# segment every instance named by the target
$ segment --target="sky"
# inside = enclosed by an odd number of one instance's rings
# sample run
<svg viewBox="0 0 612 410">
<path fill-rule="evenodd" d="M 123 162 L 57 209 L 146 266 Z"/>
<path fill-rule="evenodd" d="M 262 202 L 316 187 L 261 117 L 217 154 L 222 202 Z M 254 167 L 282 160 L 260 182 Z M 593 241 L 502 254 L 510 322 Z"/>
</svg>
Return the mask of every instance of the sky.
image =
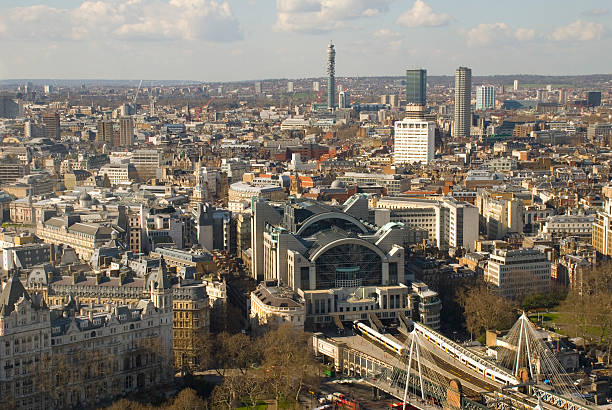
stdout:
<svg viewBox="0 0 612 410">
<path fill-rule="evenodd" d="M 331 41 L 336 45 L 336 76 L 361 76 L 402 75 L 407 68 L 426 68 L 429 75 L 452 75 L 459 65 L 471 67 L 474 75 L 523 74 L 572 75 L 612 73 L 612 1 L 605 0 L 302 0 L 0 0 L 0 80 L 14 78 L 188 80 L 210 82 L 286 78 L 304 78 L 325 76 L 326 45 Z"/>
</svg>

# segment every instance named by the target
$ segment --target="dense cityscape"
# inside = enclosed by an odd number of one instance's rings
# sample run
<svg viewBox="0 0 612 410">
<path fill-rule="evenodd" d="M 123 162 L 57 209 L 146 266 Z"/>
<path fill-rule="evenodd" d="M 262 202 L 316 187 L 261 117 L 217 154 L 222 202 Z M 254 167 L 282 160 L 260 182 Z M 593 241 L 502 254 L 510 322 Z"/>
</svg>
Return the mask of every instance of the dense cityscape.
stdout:
<svg viewBox="0 0 612 410">
<path fill-rule="evenodd" d="M 478 62 L 458 64 L 454 75 L 428 75 L 428 68 L 386 66 L 387 76 L 340 76 L 335 68 L 347 51 L 331 41 L 319 43 L 319 70 L 309 78 L 246 79 L 241 81 L 0 79 L 0 277 L 0 409 L 392 409 L 612 409 L 612 75 L 478 75 Z M 427 3 L 417 0 L 412 11 L 432 12 Z"/>
</svg>

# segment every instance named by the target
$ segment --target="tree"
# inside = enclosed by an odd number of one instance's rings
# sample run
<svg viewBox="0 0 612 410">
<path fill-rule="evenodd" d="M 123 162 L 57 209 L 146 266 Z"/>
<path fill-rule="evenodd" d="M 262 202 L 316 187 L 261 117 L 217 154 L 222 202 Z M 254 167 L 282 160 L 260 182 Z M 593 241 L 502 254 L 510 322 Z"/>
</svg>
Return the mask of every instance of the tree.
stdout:
<svg viewBox="0 0 612 410">
<path fill-rule="evenodd" d="M 188 388 L 184 388 L 172 401 L 171 405 L 167 406 L 168 410 L 198 410 L 206 408 L 206 402 L 200 397 L 198 395 L 194 389 Z"/>
<path fill-rule="evenodd" d="M 211 399 L 211 405 L 215 408 L 234 408 L 239 404 L 254 407 L 259 400 L 267 398 L 297 400 L 301 392 L 307 387 L 315 388 L 320 382 L 318 363 L 314 359 L 308 334 L 289 325 L 284 325 L 268 331 L 263 337 L 253 339 L 247 335 L 222 333 L 216 336 L 208 336 L 206 346 L 200 350 L 210 352 L 205 354 L 210 364 L 223 378 L 223 383 L 214 389 Z"/>
<path fill-rule="evenodd" d="M 517 317 L 516 308 L 510 301 L 500 297 L 491 292 L 483 282 L 479 282 L 474 285 L 468 287 L 459 292 L 459 300 L 460 304 L 463 308 L 466 322 L 466 329 L 473 335 L 481 335 L 484 331 L 492 329 L 505 329 L 510 328 Z"/>
<path fill-rule="evenodd" d="M 558 305 L 567 297 L 567 293 L 563 287 L 559 286 L 553 286 L 552 291 L 545 293 L 540 293 L 528 295 L 523 298 L 521 302 L 521 308 L 526 311 L 534 309 L 539 309 L 544 308 L 549 309 L 554 307 Z"/>
<path fill-rule="evenodd" d="M 305 386 L 314 387 L 320 385 L 320 380 L 318 364 L 314 359 L 312 350 L 310 346 L 310 337 L 307 333 L 297 330 L 290 325 L 281 325 L 276 329 L 269 332 L 263 337 L 263 354 L 264 358 L 262 366 L 266 373 L 266 378 L 269 390 L 275 399 L 292 398 L 297 401 L 301 392 Z"/>
<path fill-rule="evenodd" d="M 135 401 L 133 401 L 126 399 L 120 399 L 108 407 L 105 408 L 105 410 L 153 410 L 156 408 L 154 406 L 139 403 Z"/>
<path fill-rule="evenodd" d="M 237 403 L 239 402 L 249 407 L 255 407 L 259 401 L 267 394 L 266 388 L 267 384 L 262 369 L 253 369 L 245 374 L 235 373 L 226 375 L 222 384 L 214 389 L 211 400 L 213 407 L 227 407 L 228 409 L 235 408 Z"/>
<path fill-rule="evenodd" d="M 156 406 L 124 398 L 117 401 L 104 409 L 107 410 L 196 410 L 208 408 L 208 404 L 193 389 L 185 388 L 179 392 L 177 396 L 166 401 L 158 406 Z"/>
<path fill-rule="evenodd" d="M 220 376 L 224 377 L 228 369 L 239 370 L 243 375 L 253 364 L 261 361 L 261 351 L 257 342 L 247 335 L 241 333 L 233 334 L 223 332 L 217 335 L 202 332 L 196 338 L 196 351 L 198 362 L 202 369 L 214 369 Z"/>
<path fill-rule="evenodd" d="M 612 263 L 606 263 L 594 269 L 584 272 L 581 278 L 568 293 L 567 297 L 560 307 L 562 327 L 572 335 L 583 338 L 585 344 L 590 343 L 597 344 L 606 350 L 609 364 L 612 351 Z"/>
<path fill-rule="evenodd" d="M 437 291 L 443 307 L 440 314 L 442 323 L 446 331 L 453 332 L 458 332 L 464 330 L 465 319 L 463 306 L 461 305 L 459 296 L 465 286 L 473 285 L 475 281 L 474 278 L 459 278 L 452 280 L 443 280 L 442 275 L 436 275 L 434 280 L 435 284 L 430 286 L 431 289 Z"/>
</svg>

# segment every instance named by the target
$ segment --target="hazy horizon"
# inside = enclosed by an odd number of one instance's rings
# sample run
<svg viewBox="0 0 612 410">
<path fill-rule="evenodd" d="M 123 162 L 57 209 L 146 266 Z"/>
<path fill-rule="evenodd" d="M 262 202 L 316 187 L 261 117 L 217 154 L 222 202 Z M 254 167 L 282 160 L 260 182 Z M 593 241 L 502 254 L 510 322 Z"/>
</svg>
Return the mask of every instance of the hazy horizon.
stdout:
<svg viewBox="0 0 612 410">
<path fill-rule="evenodd" d="M 21 85 L 24 82 L 32 82 L 38 85 L 44 85 L 53 82 L 90 82 L 107 82 L 105 83 L 115 82 L 134 83 L 136 86 L 141 80 L 146 87 L 149 83 L 155 83 L 168 82 L 186 84 L 241 83 L 275 81 L 296 81 L 319 80 L 325 79 L 327 76 L 318 76 L 295 78 L 288 77 L 253 79 L 246 79 L 223 81 L 212 81 L 192 79 L 166 79 L 112 78 L 14 78 L 0 79 L 0 84 L 17 84 Z M 575 75 L 565 74 L 556 75 L 538 74 L 500 74 L 474 75 L 473 80 L 488 78 L 507 78 L 508 81 L 525 77 L 540 78 L 576 78 L 606 76 L 610 77 L 609 81 L 612 81 L 612 73 L 595 73 L 591 74 L 579 74 Z M 358 79 L 373 78 L 390 78 L 403 79 L 405 75 L 388 75 L 358 76 L 347 76 L 337 75 L 336 78 L 340 79 L 345 78 Z M 450 79 L 454 78 L 454 74 L 430 74 L 428 71 L 428 80 Z"/>
<path fill-rule="evenodd" d="M 497 73 L 501 75 L 524 72 L 546 75 L 575 75 L 610 71 L 612 56 L 604 51 L 612 48 L 610 1 L 594 0 L 583 2 L 542 0 L 537 2 L 523 0 L 507 3 L 472 0 L 468 2 L 447 2 L 440 0 L 225 0 L 118 0 L 96 1 L 70 0 L 23 0 L 18 3 L 5 2 L 0 7 L 0 50 L 6 57 L 0 63 L 0 79 L 67 79 L 174 78 L 180 81 L 232 82 L 276 78 L 308 78 L 325 75 L 326 46 L 331 39 L 336 45 L 336 69 L 338 76 L 357 77 L 387 76 L 393 67 L 399 77 L 406 68 L 424 67 L 433 75 L 452 75 L 456 66 L 470 66 L 474 73 Z"/>
</svg>

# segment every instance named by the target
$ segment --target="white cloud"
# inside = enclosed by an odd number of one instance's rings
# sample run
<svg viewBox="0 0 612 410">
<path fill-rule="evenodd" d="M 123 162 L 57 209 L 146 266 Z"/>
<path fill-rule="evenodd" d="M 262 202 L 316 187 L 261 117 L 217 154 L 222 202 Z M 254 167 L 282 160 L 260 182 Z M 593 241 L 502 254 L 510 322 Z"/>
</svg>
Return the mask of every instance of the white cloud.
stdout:
<svg viewBox="0 0 612 410">
<path fill-rule="evenodd" d="M 390 39 L 400 37 L 400 33 L 394 32 L 385 28 L 379 30 L 374 33 L 374 37 L 386 39 Z"/>
<path fill-rule="evenodd" d="M 416 0 L 412 8 L 401 14 L 397 20 L 397 23 L 407 27 L 434 27 L 446 25 L 450 22 L 452 16 L 444 13 L 436 14 L 431 7 L 422 0 Z"/>
<path fill-rule="evenodd" d="M 12 38 L 38 40 L 46 39 L 59 40 L 116 39 L 127 40 L 201 40 L 215 42 L 233 41 L 242 38 L 241 27 L 234 17 L 228 3 L 214 0 L 171 0 L 167 3 L 147 0 L 111 0 L 107 1 L 84 1 L 79 7 L 71 9 L 60 9 L 39 5 L 11 8 L 0 19 L 0 27 L 5 27 L 6 35 Z"/>
<path fill-rule="evenodd" d="M 599 9 L 594 9 L 588 10 L 583 12 L 582 15 L 593 17 L 597 17 L 604 16 L 609 14 L 609 9 L 605 8 L 597 8 Z"/>
<path fill-rule="evenodd" d="M 536 30 L 529 28 L 520 28 L 514 29 L 502 22 L 494 23 L 483 23 L 469 29 L 460 29 L 459 31 L 466 39 L 469 46 L 488 46 L 494 44 L 498 45 L 509 44 L 517 41 L 521 42 L 533 40 L 537 35 Z"/>
<path fill-rule="evenodd" d="M 401 40 L 394 40 L 396 41 L 391 41 L 389 44 L 390 49 L 395 52 L 400 51 L 403 45 L 403 41 Z"/>
<path fill-rule="evenodd" d="M 558 41 L 574 40 L 587 41 L 593 40 L 601 38 L 604 32 L 604 26 L 601 24 L 593 22 L 585 21 L 579 19 L 566 26 L 558 27 L 552 34 L 552 39 Z"/>
<path fill-rule="evenodd" d="M 5 38 L 17 38 L 25 40 L 37 40 L 41 39 L 52 40 L 58 40 L 70 38 L 71 34 L 69 30 L 67 32 L 66 27 L 70 27 L 70 14 L 68 11 L 54 8 L 43 5 L 35 5 L 27 7 L 16 7 L 12 9 L 8 9 L 3 15 L 0 15 L 0 26 L 4 26 Z"/>
<path fill-rule="evenodd" d="M 388 10 L 388 7 L 392 0 L 276 0 L 277 18 L 274 28 L 280 31 L 291 32 L 322 33 L 345 27 L 346 21 L 364 17 L 372 17 Z"/>
<path fill-rule="evenodd" d="M 380 14 L 380 10 L 379 9 L 371 8 L 369 9 L 367 9 L 362 12 L 362 16 L 369 17 L 371 17 L 376 16 Z"/>
<path fill-rule="evenodd" d="M 507 24 L 500 22 L 495 23 L 482 23 L 468 30 L 462 30 L 459 32 L 466 37 L 469 46 L 483 46 L 502 41 L 508 38 L 510 31 L 510 29 Z"/>
<path fill-rule="evenodd" d="M 535 29 L 519 28 L 515 31 L 514 36 L 515 38 L 520 41 L 525 41 L 532 40 L 536 35 Z"/>
</svg>

